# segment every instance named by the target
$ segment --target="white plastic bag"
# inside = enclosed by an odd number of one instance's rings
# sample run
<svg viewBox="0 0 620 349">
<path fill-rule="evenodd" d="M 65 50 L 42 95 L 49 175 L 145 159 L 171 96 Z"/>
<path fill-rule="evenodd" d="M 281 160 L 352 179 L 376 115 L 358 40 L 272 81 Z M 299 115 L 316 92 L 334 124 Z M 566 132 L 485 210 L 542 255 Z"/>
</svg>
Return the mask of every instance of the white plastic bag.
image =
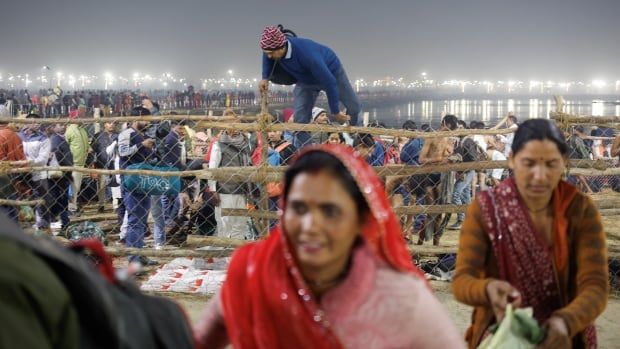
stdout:
<svg viewBox="0 0 620 349">
<path fill-rule="evenodd" d="M 534 349 L 544 338 L 544 332 L 533 317 L 533 311 L 531 307 L 527 308 L 521 308 L 513 310 L 512 305 L 508 304 L 504 318 L 497 328 L 492 329 L 493 334 L 484 339 L 477 348 L 480 349 Z"/>
</svg>

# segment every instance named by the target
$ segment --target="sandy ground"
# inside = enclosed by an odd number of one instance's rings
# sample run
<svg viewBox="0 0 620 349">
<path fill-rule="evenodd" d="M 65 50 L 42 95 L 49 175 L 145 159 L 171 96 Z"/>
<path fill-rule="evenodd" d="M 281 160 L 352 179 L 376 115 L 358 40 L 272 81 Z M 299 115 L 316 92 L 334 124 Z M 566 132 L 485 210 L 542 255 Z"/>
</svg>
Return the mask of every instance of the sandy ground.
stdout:
<svg viewBox="0 0 620 349">
<path fill-rule="evenodd" d="M 596 324 L 599 341 L 599 348 L 604 349 L 613 349 L 620 348 L 620 298 L 615 297 L 611 297 L 603 314 L 597 319 Z M 436 295 L 447 310 L 459 330 L 464 333 L 469 324 L 470 320 L 471 308 L 456 301 L 450 291 L 450 284 L 445 282 L 431 282 Z M 174 295 L 174 299 L 178 301 L 187 311 L 191 320 L 196 322 L 207 300 L 206 296 L 194 296 Z"/>
</svg>

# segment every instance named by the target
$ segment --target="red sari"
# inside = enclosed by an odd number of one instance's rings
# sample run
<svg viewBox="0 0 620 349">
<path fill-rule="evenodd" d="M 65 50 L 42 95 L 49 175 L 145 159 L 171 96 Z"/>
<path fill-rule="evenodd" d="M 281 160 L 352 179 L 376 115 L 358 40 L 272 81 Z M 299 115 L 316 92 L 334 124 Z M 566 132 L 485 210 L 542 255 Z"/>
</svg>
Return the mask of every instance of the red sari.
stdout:
<svg viewBox="0 0 620 349">
<path fill-rule="evenodd" d="M 561 181 L 555 191 L 552 198 L 555 215 L 552 232 L 553 246 L 549 248 L 542 237 L 536 230 L 525 205 L 518 192 L 514 178 L 511 177 L 490 190 L 482 192 L 478 198 L 484 223 L 488 231 L 494 254 L 497 260 L 500 278 L 507 281 L 520 291 L 524 306 L 533 308 L 534 316 L 541 324 L 551 317 L 553 313 L 567 304 L 568 300 L 563 299 L 560 291 L 559 274 L 567 268 L 568 258 L 568 247 L 567 238 L 568 218 L 564 214 L 576 192 L 576 188 Z M 588 348 L 596 346 L 596 335 L 594 326 L 589 326 L 584 332 Z"/>
<path fill-rule="evenodd" d="M 222 306 L 229 339 L 235 348 L 342 348 L 342 345 L 302 276 L 297 262 L 288 242 L 287 236 L 281 224 L 274 229 L 266 240 L 241 247 L 233 256 L 221 294 Z M 382 184 L 370 166 L 355 152 L 349 148 L 341 145 L 322 145 L 305 148 L 299 156 L 314 151 L 321 151 L 329 153 L 339 159 L 354 177 L 370 208 L 370 213 L 361 235 L 369 249 L 379 259 L 395 270 L 416 275 L 423 279 L 422 274 L 413 264 L 401 232 L 400 225 L 392 211 Z"/>
</svg>

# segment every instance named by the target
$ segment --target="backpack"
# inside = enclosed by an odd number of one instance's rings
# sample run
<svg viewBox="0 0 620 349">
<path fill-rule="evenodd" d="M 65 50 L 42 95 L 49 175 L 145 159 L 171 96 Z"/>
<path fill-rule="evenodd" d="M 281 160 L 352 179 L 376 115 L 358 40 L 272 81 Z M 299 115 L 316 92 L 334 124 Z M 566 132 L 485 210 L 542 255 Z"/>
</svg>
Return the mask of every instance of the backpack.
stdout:
<svg viewBox="0 0 620 349">
<path fill-rule="evenodd" d="M 487 153 L 470 137 L 464 137 L 459 143 L 455 149 L 455 153 L 460 154 L 463 162 L 468 162 L 489 161 L 489 157 Z"/>
<path fill-rule="evenodd" d="M 80 348 L 192 348 L 193 342 L 191 328 L 184 312 L 176 303 L 168 299 L 144 294 L 132 283 L 117 279 L 111 259 L 105 252 L 102 244 L 95 239 L 81 240 L 70 245 L 66 248 L 45 236 L 36 238 L 22 232 L 17 225 L 10 221 L 4 214 L 0 214 L 0 223 L 5 228 L 0 230 L 0 238 L 8 239 L 30 250 L 51 268 L 70 294 L 79 318 L 80 330 Z"/>
</svg>

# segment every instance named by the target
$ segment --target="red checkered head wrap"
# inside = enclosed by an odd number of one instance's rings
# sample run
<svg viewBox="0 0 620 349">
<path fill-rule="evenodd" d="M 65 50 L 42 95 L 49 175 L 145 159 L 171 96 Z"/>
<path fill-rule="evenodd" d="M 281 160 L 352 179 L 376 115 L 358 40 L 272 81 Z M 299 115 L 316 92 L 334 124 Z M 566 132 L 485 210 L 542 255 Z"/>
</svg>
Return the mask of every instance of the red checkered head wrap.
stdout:
<svg viewBox="0 0 620 349">
<path fill-rule="evenodd" d="M 274 26 L 267 26 L 263 31 L 259 42 L 262 50 L 270 50 L 268 51 L 275 50 L 281 48 L 285 45 L 287 41 L 286 36 L 282 33 L 278 27 Z"/>
</svg>

